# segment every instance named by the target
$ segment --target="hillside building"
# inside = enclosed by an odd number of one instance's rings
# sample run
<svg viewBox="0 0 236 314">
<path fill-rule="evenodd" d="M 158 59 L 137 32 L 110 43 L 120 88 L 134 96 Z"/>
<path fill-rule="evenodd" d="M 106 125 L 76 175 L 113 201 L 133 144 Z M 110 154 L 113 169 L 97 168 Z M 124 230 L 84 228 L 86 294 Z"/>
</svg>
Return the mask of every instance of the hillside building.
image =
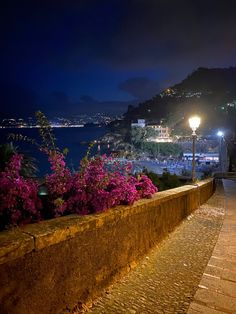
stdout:
<svg viewBox="0 0 236 314">
<path fill-rule="evenodd" d="M 146 126 L 146 124 L 145 119 L 139 119 L 138 118 L 137 123 L 131 123 L 131 127 L 142 127 L 142 128 Z"/>
</svg>

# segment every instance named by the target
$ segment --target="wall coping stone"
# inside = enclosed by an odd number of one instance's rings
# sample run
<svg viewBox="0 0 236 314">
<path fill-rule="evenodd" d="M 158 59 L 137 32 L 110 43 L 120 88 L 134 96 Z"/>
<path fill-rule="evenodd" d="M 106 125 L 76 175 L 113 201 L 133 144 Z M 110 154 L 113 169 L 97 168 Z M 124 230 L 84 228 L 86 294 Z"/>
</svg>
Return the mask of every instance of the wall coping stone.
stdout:
<svg viewBox="0 0 236 314">
<path fill-rule="evenodd" d="M 34 250 L 34 237 L 28 234 L 23 233 L 20 229 L 21 228 L 15 228 L 15 229 L 7 231 L 2 231 L 0 234 L 0 264 L 2 264 L 6 262 L 20 257 Z"/>
<path fill-rule="evenodd" d="M 187 185 L 180 187 L 156 193 L 149 199 L 143 199 L 136 201 L 133 205 L 129 206 L 121 205 L 110 209 L 105 212 L 97 214 L 81 216 L 75 215 L 71 215 L 47 220 L 37 223 L 15 228 L 11 230 L 0 232 L 0 264 L 19 258 L 32 251 L 37 251 L 49 246 L 54 245 L 74 237 L 78 234 L 92 228 L 99 228 L 103 226 L 106 221 L 111 223 L 125 217 L 140 213 L 144 210 L 147 210 L 147 203 L 158 205 L 164 202 L 187 194 L 192 191 L 210 183 L 213 179 L 208 179 L 193 185 Z"/>
</svg>

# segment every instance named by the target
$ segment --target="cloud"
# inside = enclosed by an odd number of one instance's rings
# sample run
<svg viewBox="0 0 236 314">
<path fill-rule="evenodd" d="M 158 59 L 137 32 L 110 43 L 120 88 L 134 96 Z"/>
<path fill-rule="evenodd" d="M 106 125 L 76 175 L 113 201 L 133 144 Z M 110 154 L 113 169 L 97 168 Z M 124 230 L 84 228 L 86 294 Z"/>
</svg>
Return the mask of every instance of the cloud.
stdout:
<svg viewBox="0 0 236 314">
<path fill-rule="evenodd" d="M 119 89 L 123 91 L 127 92 L 133 96 L 137 99 L 141 101 L 148 99 L 155 95 L 160 91 L 159 88 L 158 82 L 149 79 L 145 77 L 138 77 L 134 78 L 131 78 L 119 84 Z"/>
<path fill-rule="evenodd" d="M 80 101 L 74 104 L 74 106 L 75 110 L 79 113 L 87 113 L 102 112 L 115 115 L 116 114 L 120 115 L 127 111 L 127 109 L 130 104 L 135 105 L 137 105 L 137 101 L 117 101 L 113 100 L 103 101 L 99 101 L 89 96 L 85 95 L 83 95 L 80 99 Z"/>
<path fill-rule="evenodd" d="M 59 4 L 53 6 L 49 3 L 39 4 L 29 1 L 27 6 L 14 5 L 14 1 L 3 10 L 1 23 L 6 43 L 5 48 L 5 55 L 9 55 L 9 49 L 12 49 L 11 39 L 19 52 L 18 58 L 31 59 L 33 54 L 42 60 L 72 69 L 86 68 L 90 65 L 99 63 L 114 69 L 133 70 L 138 70 L 158 68 L 172 68 L 176 71 L 182 67 L 194 69 L 200 66 L 224 66 L 232 64 L 232 60 L 236 62 L 236 43 L 234 39 L 236 35 L 235 2 L 228 0 L 223 1 L 202 0 L 196 1 L 182 0 L 178 1 L 170 0 L 133 0 L 125 1 L 109 0 L 70 2 Z"/>
<path fill-rule="evenodd" d="M 66 47 L 62 53 L 55 53 L 54 62 L 67 69 L 80 70 L 98 64 L 115 72 L 120 71 L 133 71 L 137 72 L 165 70 L 171 79 L 167 81 L 167 86 L 176 82 L 181 79 L 191 71 L 201 66 L 210 67 L 222 67 L 236 64 L 236 43 L 234 39 L 236 35 L 235 3 L 231 1 L 217 2 L 209 0 L 192 1 L 186 0 L 175 1 L 165 0 L 158 1 L 150 0 L 142 0 L 116 1 L 108 0 L 99 5 L 95 2 L 87 2 L 83 8 L 74 8 L 75 12 L 71 17 L 68 39 L 65 39 L 62 31 L 62 39 L 63 47 Z M 166 86 L 166 82 L 160 82 L 161 86 Z"/>
<path fill-rule="evenodd" d="M 114 115 L 119 114 L 123 114 L 127 109 L 129 104 L 136 105 L 138 101 L 114 101 L 116 100 L 100 101 L 87 95 L 81 95 L 79 101 L 75 101 L 70 98 L 66 92 L 62 91 L 54 91 L 46 96 L 44 97 L 40 97 L 30 89 L 11 82 L 11 83 L 2 81 L 0 84 L 0 101 L 1 105 L 0 114 L 0 118 L 10 118 L 14 117 L 18 118 L 21 117 L 25 118 L 34 115 L 37 110 L 43 111 L 48 117 L 61 116 L 65 116 L 69 117 L 84 113 L 91 113 L 102 112 Z"/>
<path fill-rule="evenodd" d="M 45 99 L 44 101 L 46 105 L 50 111 L 58 111 L 64 110 L 69 107 L 70 108 L 72 104 L 71 100 L 70 99 L 66 93 L 61 91 L 54 91 L 48 95 Z"/>
<path fill-rule="evenodd" d="M 112 39 L 111 51 L 108 54 L 106 59 L 108 63 L 115 67 L 136 68 L 140 69 L 145 68 L 150 68 L 154 66 L 160 66 L 170 67 L 174 65 L 179 67 L 184 64 L 189 65 L 201 64 L 206 62 L 210 63 L 227 62 L 228 59 L 233 57 L 236 51 L 236 45 L 234 39 L 236 35 L 236 21 L 234 15 L 234 3 L 229 1 L 218 3 L 210 1 L 200 1 L 196 2 L 188 1 L 146 1 L 142 0 L 138 1 L 127 1 L 125 9 L 127 13 L 122 21 L 122 25 L 117 31 Z"/>
<path fill-rule="evenodd" d="M 88 95 L 82 95 L 79 101 L 72 101 L 66 93 L 59 91 L 55 91 L 48 96 L 45 100 L 45 103 L 41 105 L 43 109 L 46 114 L 52 116 L 57 116 L 61 115 L 70 117 L 75 115 L 87 113 L 87 114 L 91 113 L 102 112 L 115 115 L 118 114 L 123 114 L 127 109 L 130 104 L 134 105 L 137 104 L 137 101 L 116 101 L 112 100 L 104 101 L 99 101 L 93 98 Z"/>
<path fill-rule="evenodd" d="M 227 0 L 223 1 L 203 0 L 194 1 L 184 0 L 128 0 L 124 1 L 110 0 L 93 0 L 69 1 L 53 5 L 49 2 L 25 1 L 20 3 L 14 0 L 5 2 L 1 9 L 0 30 L 2 34 L 2 48 L 0 54 L 3 68 L 1 75 L 3 79 L 8 75 L 13 79 L 34 84 L 36 80 L 52 84 L 55 89 L 65 89 L 70 95 L 70 89 L 63 86 L 63 76 L 67 86 L 69 81 L 84 82 L 85 92 L 93 94 L 93 88 L 96 83 L 94 78 L 96 69 L 100 70 L 99 74 L 105 86 L 107 80 L 117 82 L 117 77 L 131 78 L 121 83 L 119 88 L 139 99 L 144 99 L 156 93 L 156 83 L 145 78 L 150 72 L 158 74 L 150 77 L 157 77 L 159 85 L 163 88 L 181 80 L 194 69 L 200 66 L 207 67 L 222 67 L 236 64 L 236 34 L 235 1 Z M 94 99 L 86 100 L 82 99 L 76 103 L 65 94 L 53 94 L 41 105 L 48 103 L 46 110 L 61 111 L 71 107 L 71 111 L 83 109 L 83 105 L 87 104 L 93 108 L 103 106 L 109 109 L 113 107 L 114 103 L 107 104 Z M 32 103 L 34 108 L 38 100 L 32 98 L 29 92 L 26 102 L 22 101 L 22 112 Z M 109 77 L 103 73 L 109 73 Z M 157 91 L 161 88 L 157 85 Z"/>
</svg>

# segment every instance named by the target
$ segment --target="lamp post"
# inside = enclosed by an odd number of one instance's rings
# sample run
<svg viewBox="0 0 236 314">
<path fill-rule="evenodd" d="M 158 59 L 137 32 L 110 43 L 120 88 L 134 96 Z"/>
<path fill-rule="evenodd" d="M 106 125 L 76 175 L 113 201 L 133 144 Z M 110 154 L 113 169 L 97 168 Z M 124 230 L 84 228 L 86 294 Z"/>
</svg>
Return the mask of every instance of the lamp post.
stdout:
<svg viewBox="0 0 236 314">
<path fill-rule="evenodd" d="M 195 146 L 196 138 L 197 136 L 196 131 L 200 124 L 201 120 L 198 116 L 194 116 L 190 118 L 189 119 L 189 123 L 190 127 L 192 130 L 192 171 L 191 178 L 192 182 L 195 182 Z"/>
<path fill-rule="evenodd" d="M 224 135 L 225 134 L 221 131 L 219 131 L 217 132 L 217 136 L 218 136 L 220 140 L 219 145 L 219 160 L 221 172 L 223 172 L 224 167 L 223 166 L 223 156 L 222 147 L 222 143 Z"/>
</svg>

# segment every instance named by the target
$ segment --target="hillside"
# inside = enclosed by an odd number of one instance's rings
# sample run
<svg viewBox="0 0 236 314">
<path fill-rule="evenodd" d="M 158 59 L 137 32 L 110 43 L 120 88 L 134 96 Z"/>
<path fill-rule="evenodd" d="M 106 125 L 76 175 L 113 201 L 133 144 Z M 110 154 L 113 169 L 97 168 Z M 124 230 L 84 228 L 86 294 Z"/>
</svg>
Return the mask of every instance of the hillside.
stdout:
<svg viewBox="0 0 236 314">
<path fill-rule="evenodd" d="M 188 117 L 193 114 L 197 114 L 201 116 L 202 120 L 201 129 L 209 133 L 215 129 L 220 127 L 233 129 L 236 128 L 236 67 L 228 68 L 215 68 L 211 69 L 205 68 L 199 68 L 180 83 L 170 87 L 146 102 L 142 103 L 137 107 L 129 106 L 128 110 L 125 115 L 125 120 L 128 122 L 136 120 L 138 118 L 142 118 L 155 122 L 165 121 L 174 131 L 182 133 L 186 130 Z"/>
<path fill-rule="evenodd" d="M 190 90 L 197 92 L 197 91 L 206 92 L 218 91 L 225 92 L 231 92 L 235 97 L 236 93 L 236 67 L 232 67 L 228 68 L 214 68 L 210 69 L 206 68 L 199 68 L 190 75 L 179 84 L 172 87 L 180 92 L 186 92 Z"/>
</svg>

